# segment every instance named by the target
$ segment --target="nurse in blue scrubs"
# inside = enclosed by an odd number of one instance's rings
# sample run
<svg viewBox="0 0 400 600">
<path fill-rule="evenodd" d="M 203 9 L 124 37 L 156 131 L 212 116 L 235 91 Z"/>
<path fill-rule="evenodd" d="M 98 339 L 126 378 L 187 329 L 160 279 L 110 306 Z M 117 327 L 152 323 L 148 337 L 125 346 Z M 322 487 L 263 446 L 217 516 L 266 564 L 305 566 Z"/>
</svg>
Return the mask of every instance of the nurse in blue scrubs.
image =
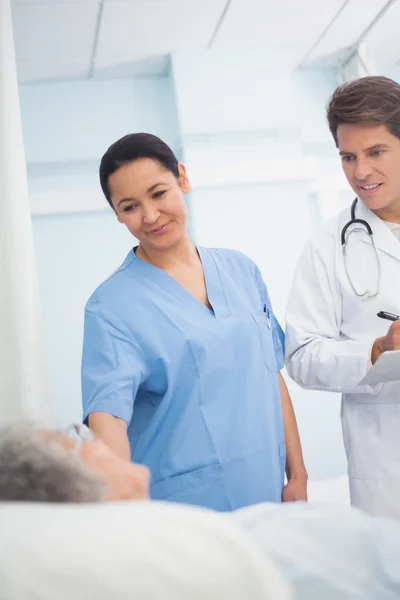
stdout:
<svg viewBox="0 0 400 600">
<path fill-rule="evenodd" d="M 115 142 L 103 156 L 100 168 L 100 180 L 103 191 L 117 218 L 139 242 L 129 253 L 121 265 L 91 296 L 86 306 L 82 365 L 83 417 L 93 431 L 109 445 L 119 456 L 148 466 L 152 472 L 151 498 L 188 503 L 225 511 L 264 501 L 280 502 L 306 499 L 306 475 L 295 417 L 287 388 L 279 372 L 283 365 L 283 333 L 273 313 L 267 290 L 257 266 L 247 257 L 237 251 L 196 246 L 188 236 L 184 194 L 191 190 L 186 170 L 163 141 L 151 134 L 130 134 Z M 288 481 L 284 487 L 285 468 Z"/>
</svg>

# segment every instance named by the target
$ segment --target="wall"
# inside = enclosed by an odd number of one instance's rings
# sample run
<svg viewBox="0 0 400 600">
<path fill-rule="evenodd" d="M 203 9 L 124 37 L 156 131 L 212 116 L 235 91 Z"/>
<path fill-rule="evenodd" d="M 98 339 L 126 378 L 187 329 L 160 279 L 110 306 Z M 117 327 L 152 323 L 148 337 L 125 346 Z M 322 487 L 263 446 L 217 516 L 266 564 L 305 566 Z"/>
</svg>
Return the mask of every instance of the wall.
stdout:
<svg viewBox="0 0 400 600">
<path fill-rule="evenodd" d="M 142 130 L 160 134 L 175 147 L 177 140 L 177 127 L 172 87 L 169 77 L 151 77 L 132 80 L 87 81 L 26 85 L 20 86 L 20 97 L 27 164 L 71 161 L 98 160 L 111 143 L 128 132 Z"/>
<path fill-rule="evenodd" d="M 33 222 L 41 291 L 51 388 L 55 406 L 55 414 L 58 424 L 63 425 L 80 420 L 81 412 L 80 367 L 84 305 L 93 291 L 122 261 L 133 244 L 131 236 L 117 222 L 110 210 L 77 214 L 35 216 Z"/>
</svg>

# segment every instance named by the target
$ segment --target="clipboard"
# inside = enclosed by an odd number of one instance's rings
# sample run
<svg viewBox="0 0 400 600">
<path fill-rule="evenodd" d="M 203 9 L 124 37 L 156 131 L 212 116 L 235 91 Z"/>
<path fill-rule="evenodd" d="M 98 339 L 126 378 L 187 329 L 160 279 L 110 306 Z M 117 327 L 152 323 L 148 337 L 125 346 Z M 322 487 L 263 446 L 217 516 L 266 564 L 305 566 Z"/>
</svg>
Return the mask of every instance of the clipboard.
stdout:
<svg viewBox="0 0 400 600">
<path fill-rule="evenodd" d="M 359 385 L 374 385 L 385 382 L 396 381 L 400 381 L 400 350 L 396 350 L 394 351 L 387 351 L 382 353 L 374 364 L 369 370 L 364 378 L 360 381 Z"/>
</svg>

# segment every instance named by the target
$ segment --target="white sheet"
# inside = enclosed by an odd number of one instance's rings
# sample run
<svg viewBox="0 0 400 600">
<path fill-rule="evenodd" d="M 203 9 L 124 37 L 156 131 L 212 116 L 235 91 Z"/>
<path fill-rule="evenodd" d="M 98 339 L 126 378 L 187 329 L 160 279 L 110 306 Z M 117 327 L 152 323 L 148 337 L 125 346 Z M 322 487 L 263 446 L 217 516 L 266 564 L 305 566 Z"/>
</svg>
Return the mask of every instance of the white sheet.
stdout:
<svg viewBox="0 0 400 600">
<path fill-rule="evenodd" d="M 207 600 L 211 599 L 250 600 L 387 600 L 400 598 L 400 522 L 374 518 L 340 503 L 346 502 L 347 477 L 312 485 L 311 496 L 325 500 L 320 504 L 261 504 L 228 514 L 219 514 L 193 507 L 161 502 L 132 502 L 92 505 L 0 504 L 0 600 L 158 600 Z"/>
<path fill-rule="evenodd" d="M 374 518 L 349 507 L 328 504 L 310 505 L 297 503 L 281 505 L 262 504 L 237 511 L 229 517 L 239 524 L 260 546 L 267 556 L 276 562 L 295 591 L 295 600 L 394 600 L 400 598 L 400 522 Z"/>
<path fill-rule="evenodd" d="M 277 568 L 239 528 L 216 513 L 188 506 L 158 502 L 127 502 L 118 504 L 67 505 L 47 504 L 0 504 L 0 600 L 273 600 L 291 600 L 292 597 Z"/>
</svg>

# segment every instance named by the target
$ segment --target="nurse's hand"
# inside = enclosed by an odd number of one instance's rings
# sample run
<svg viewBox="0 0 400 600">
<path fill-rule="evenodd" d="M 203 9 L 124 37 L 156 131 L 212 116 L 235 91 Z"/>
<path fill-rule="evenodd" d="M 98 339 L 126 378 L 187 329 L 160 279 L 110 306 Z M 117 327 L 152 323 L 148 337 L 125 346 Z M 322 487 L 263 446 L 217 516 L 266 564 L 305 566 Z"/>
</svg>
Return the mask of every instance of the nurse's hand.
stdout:
<svg viewBox="0 0 400 600">
<path fill-rule="evenodd" d="M 374 364 L 381 354 L 386 351 L 400 350 L 400 321 L 398 320 L 393 322 L 385 336 L 376 339 L 374 343 L 372 348 L 371 359 L 372 364 Z"/>
<path fill-rule="evenodd" d="M 293 477 L 287 483 L 283 489 L 282 494 L 282 502 L 287 502 L 308 501 L 307 490 L 307 478 L 303 477 L 299 478 Z"/>
</svg>

